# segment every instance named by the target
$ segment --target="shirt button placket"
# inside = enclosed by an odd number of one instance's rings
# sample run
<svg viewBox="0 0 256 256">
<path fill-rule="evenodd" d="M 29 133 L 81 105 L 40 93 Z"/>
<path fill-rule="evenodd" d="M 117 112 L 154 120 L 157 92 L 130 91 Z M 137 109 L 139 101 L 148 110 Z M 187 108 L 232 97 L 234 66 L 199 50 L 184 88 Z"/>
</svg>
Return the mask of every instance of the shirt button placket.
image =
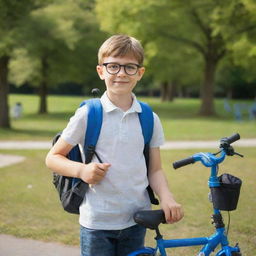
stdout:
<svg viewBox="0 0 256 256">
<path fill-rule="evenodd" d="M 126 142 L 127 142 L 128 138 L 127 137 L 127 118 L 126 114 L 124 114 L 121 120 L 121 125 L 120 129 L 121 127 L 120 133 L 120 137 L 121 141 Z"/>
</svg>

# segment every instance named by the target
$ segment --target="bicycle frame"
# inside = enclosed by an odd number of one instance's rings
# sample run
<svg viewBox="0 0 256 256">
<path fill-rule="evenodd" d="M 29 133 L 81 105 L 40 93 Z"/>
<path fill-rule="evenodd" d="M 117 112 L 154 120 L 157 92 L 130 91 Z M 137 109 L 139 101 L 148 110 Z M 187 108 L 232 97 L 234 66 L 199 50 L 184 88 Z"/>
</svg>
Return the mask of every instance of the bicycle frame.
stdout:
<svg viewBox="0 0 256 256">
<path fill-rule="evenodd" d="M 225 234 L 225 228 L 219 228 L 221 229 L 217 229 L 216 233 L 210 237 L 198 237 L 194 238 L 176 239 L 166 240 L 161 238 L 157 240 L 157 246 L 156 248 L 152 248 L 146 247 L 130 254 L 128 255 L 131 256 L 135 256 L 140 254 L 144 254 L 157 255 L 157 251 L 158 253 L 159 251 L 161 256 L 167 256 L 165 248 L 186 247 L 204 245 L 204 246 L 200 251 L 198 255 L 201 256 L 209 256 L 211 252 L 213 252 L 220 243 L 222 247 L 222 248 L 216 255 L 216 256 L 220 256 L 224 254 L 224 252 L 226 256 L 231 256 L 232 251 L 233 252 L 238 252 L 240 251 L 238 247 L 230 247 L 228 244 L 227 236 Z"/>
<path fill-rule="evenodd" d="M 210 253 L 214 251 L 219 244 L 221 244 L 222 248 L 216 255 L 217 256 L 218 256 L 224 253 L 228 256 L 231 256 L 231 252 L 235 251 L 238 252 L 240 248 L 236 247 L 233 248 L 228 245 L 229 244 L 225 232 L 225 228 L 217 228 L 215 234 L 209 237 L 198 237 L 194 238 L 178 239 L 173 239 L 169 240 L 159 239 L 157 241 L 157 249 L 156 247 L 154 254 L 158 250 L 161 254 L 161 256 L 165 256 L 167 255 L 165 249 L 166 248 L 184 247 L 193 246 L 204 245 L 204 246 L 200 251 L 198 255 L 206 256 L 210 255 Z"/>
<path fill-rule="evenodd" d="M 213 252 L 220 243 L 221 248 L 216 254 L 216 256 L 231 256 L 233 252 L 241 252 L 238 246 L 233 247 L 229 246 L 228 238 L 227 237 L 224 222 L 223 224 L 221 213 L 219 209 L 213 208 L 213 217 L 215 216 L 218 218 L 214 220 L 216 231 L 212 236 L 206 237 L 201 237 L 178 239 L 173 239 L 167 240 L 163 239 L 158 229 L 157 231 L 156 244 L 157 242 L 156 248 L 152 248 L 146 247 L 129 254 L 129 256 L 134 256 L 142 254 L 155 255 L 159 252 L 161 256 L 167 256 L 165 249 L 169 248 L 182 247 L 188 247 L 193 246 L 204 245 L 198 254 L 198 256 L 209 256 L 211 252 Z M 211 168 L 211 173 L 208 182 L 209 187 L 216 187 L 221 186 L 217 176 L 218 172 L 218 164 L 224 161 L 226 153 L 223 149 L 220 156 L 218 157 L 210 153 L 198 153 L 192 156 L 195 161 L 200 161 L 205 166 Z"/>
</svg>

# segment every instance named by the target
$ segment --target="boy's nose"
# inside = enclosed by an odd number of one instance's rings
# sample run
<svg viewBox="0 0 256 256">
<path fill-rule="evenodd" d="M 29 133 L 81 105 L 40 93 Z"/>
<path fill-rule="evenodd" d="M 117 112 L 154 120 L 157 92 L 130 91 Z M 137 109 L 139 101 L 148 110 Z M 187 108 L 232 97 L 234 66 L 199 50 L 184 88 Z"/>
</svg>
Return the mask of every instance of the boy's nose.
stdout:
<svg viewBox="0 0 256 256">
<path fill-rule="evenodd" d="M 125 68 L 126 67 L 122 66 L 121 67 L 118 73 L 116 74 L 119 75 L 126 75 Z"/>
</svg>

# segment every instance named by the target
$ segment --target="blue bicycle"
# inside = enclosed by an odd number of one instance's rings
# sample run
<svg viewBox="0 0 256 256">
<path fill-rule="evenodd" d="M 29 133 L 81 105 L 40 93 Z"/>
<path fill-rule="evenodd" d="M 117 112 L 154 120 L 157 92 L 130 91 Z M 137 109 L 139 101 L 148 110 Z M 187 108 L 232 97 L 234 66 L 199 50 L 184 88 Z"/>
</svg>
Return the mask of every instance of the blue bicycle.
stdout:
<svg viewBox="0 0 256 256">
<path fill-rule="evenodd" d="M 226 156 L 238 155 L 244 157 L 240 154 L 235 152 L 233 147 L 230 144 L 240 139 L 240 134 L 235 134 L 231 136 L 220 140 L 220 151 L 214 154 L 210 153 L 197 153 L 190 157 L 173 163 L 174 169 L 199 161 L 206 167 L 212 168 L 208 182 L 208 184 L 210 189 L 209 198 L 213 205 L 213 211 L 212 220 L 216 230 L 215 234 L 208 237 L 202 237 L 165 240 L 159 230 L 159 225 L 165 222 L 164 212 L 161 210 L 140 211 L 135 213 L 134 218 L 135 222 L 145 227 L 156 231 L 156 247 L 154 248 L 146 247 L 129 254 L 129 256 L 144 256 L 149 255 L 154 256 L 158 255 L 165 256 L 167 255 L 165 248 L 169 248 L 204 245 L 197 255 L 200 256 L 209 256 L 219 244 L 221 248 L 214 256 L 240 256 L 242 255 L 238 244 L 232 247 L 229 244 L 226 228 L 221 214 L 221 210 L 226 211 L 231 211 L 236 209 L 239 197 L 242 181 L 238 178 L 229 174 L 223 174 L 218 177 L 218 165 L 225 160 Z"/>
</svg>

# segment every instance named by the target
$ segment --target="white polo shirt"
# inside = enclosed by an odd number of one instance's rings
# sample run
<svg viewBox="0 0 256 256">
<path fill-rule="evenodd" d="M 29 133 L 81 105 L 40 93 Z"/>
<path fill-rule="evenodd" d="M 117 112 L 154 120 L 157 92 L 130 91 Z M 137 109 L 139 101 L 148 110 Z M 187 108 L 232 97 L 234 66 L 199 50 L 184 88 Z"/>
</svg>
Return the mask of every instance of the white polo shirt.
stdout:
<svg viewBox="0 0 256 256">
<path fill-rule="evenodd" d="M 144 147 L 144 140 L 138 114 L 143 110 L 133 94 L 133 103 L 130 109 L 125 112 L 111 103 L 106 93 L 100 98 L 103 108 L 103 116 L 102 127 L 96 147 L 96 151 L 103 162 L 112 164 L 106 175 L 100 183 L 90 186 L 87 192 L 84 200 L 80 207 L 80 217 L 79 221 L 82 226 L 93 229 L 110 230 L 117 230 L 126 228 L 135 224 L 133 219 L 133 215 L 136 211 L 150 209 L 151 206 L 148 194 L 146 189 L 148 185 L 147 172 L 143 151 Z M 61 136 L 66 142 L 72 145 L 81 144 L 83 147 L 85 133 L 87 124 L 87 109 L 86 105 L 77 110 L 75 114 L 70 120 L 67 126 L 64 130 Z M 154 126 L 153 135 L 150 143 L 150 147 L 160 147 L 164 142 L 163 130 L 158 116 L 154 113 Z M 99 162 L 94 156 L 92 162 Z"/>
</svg>

